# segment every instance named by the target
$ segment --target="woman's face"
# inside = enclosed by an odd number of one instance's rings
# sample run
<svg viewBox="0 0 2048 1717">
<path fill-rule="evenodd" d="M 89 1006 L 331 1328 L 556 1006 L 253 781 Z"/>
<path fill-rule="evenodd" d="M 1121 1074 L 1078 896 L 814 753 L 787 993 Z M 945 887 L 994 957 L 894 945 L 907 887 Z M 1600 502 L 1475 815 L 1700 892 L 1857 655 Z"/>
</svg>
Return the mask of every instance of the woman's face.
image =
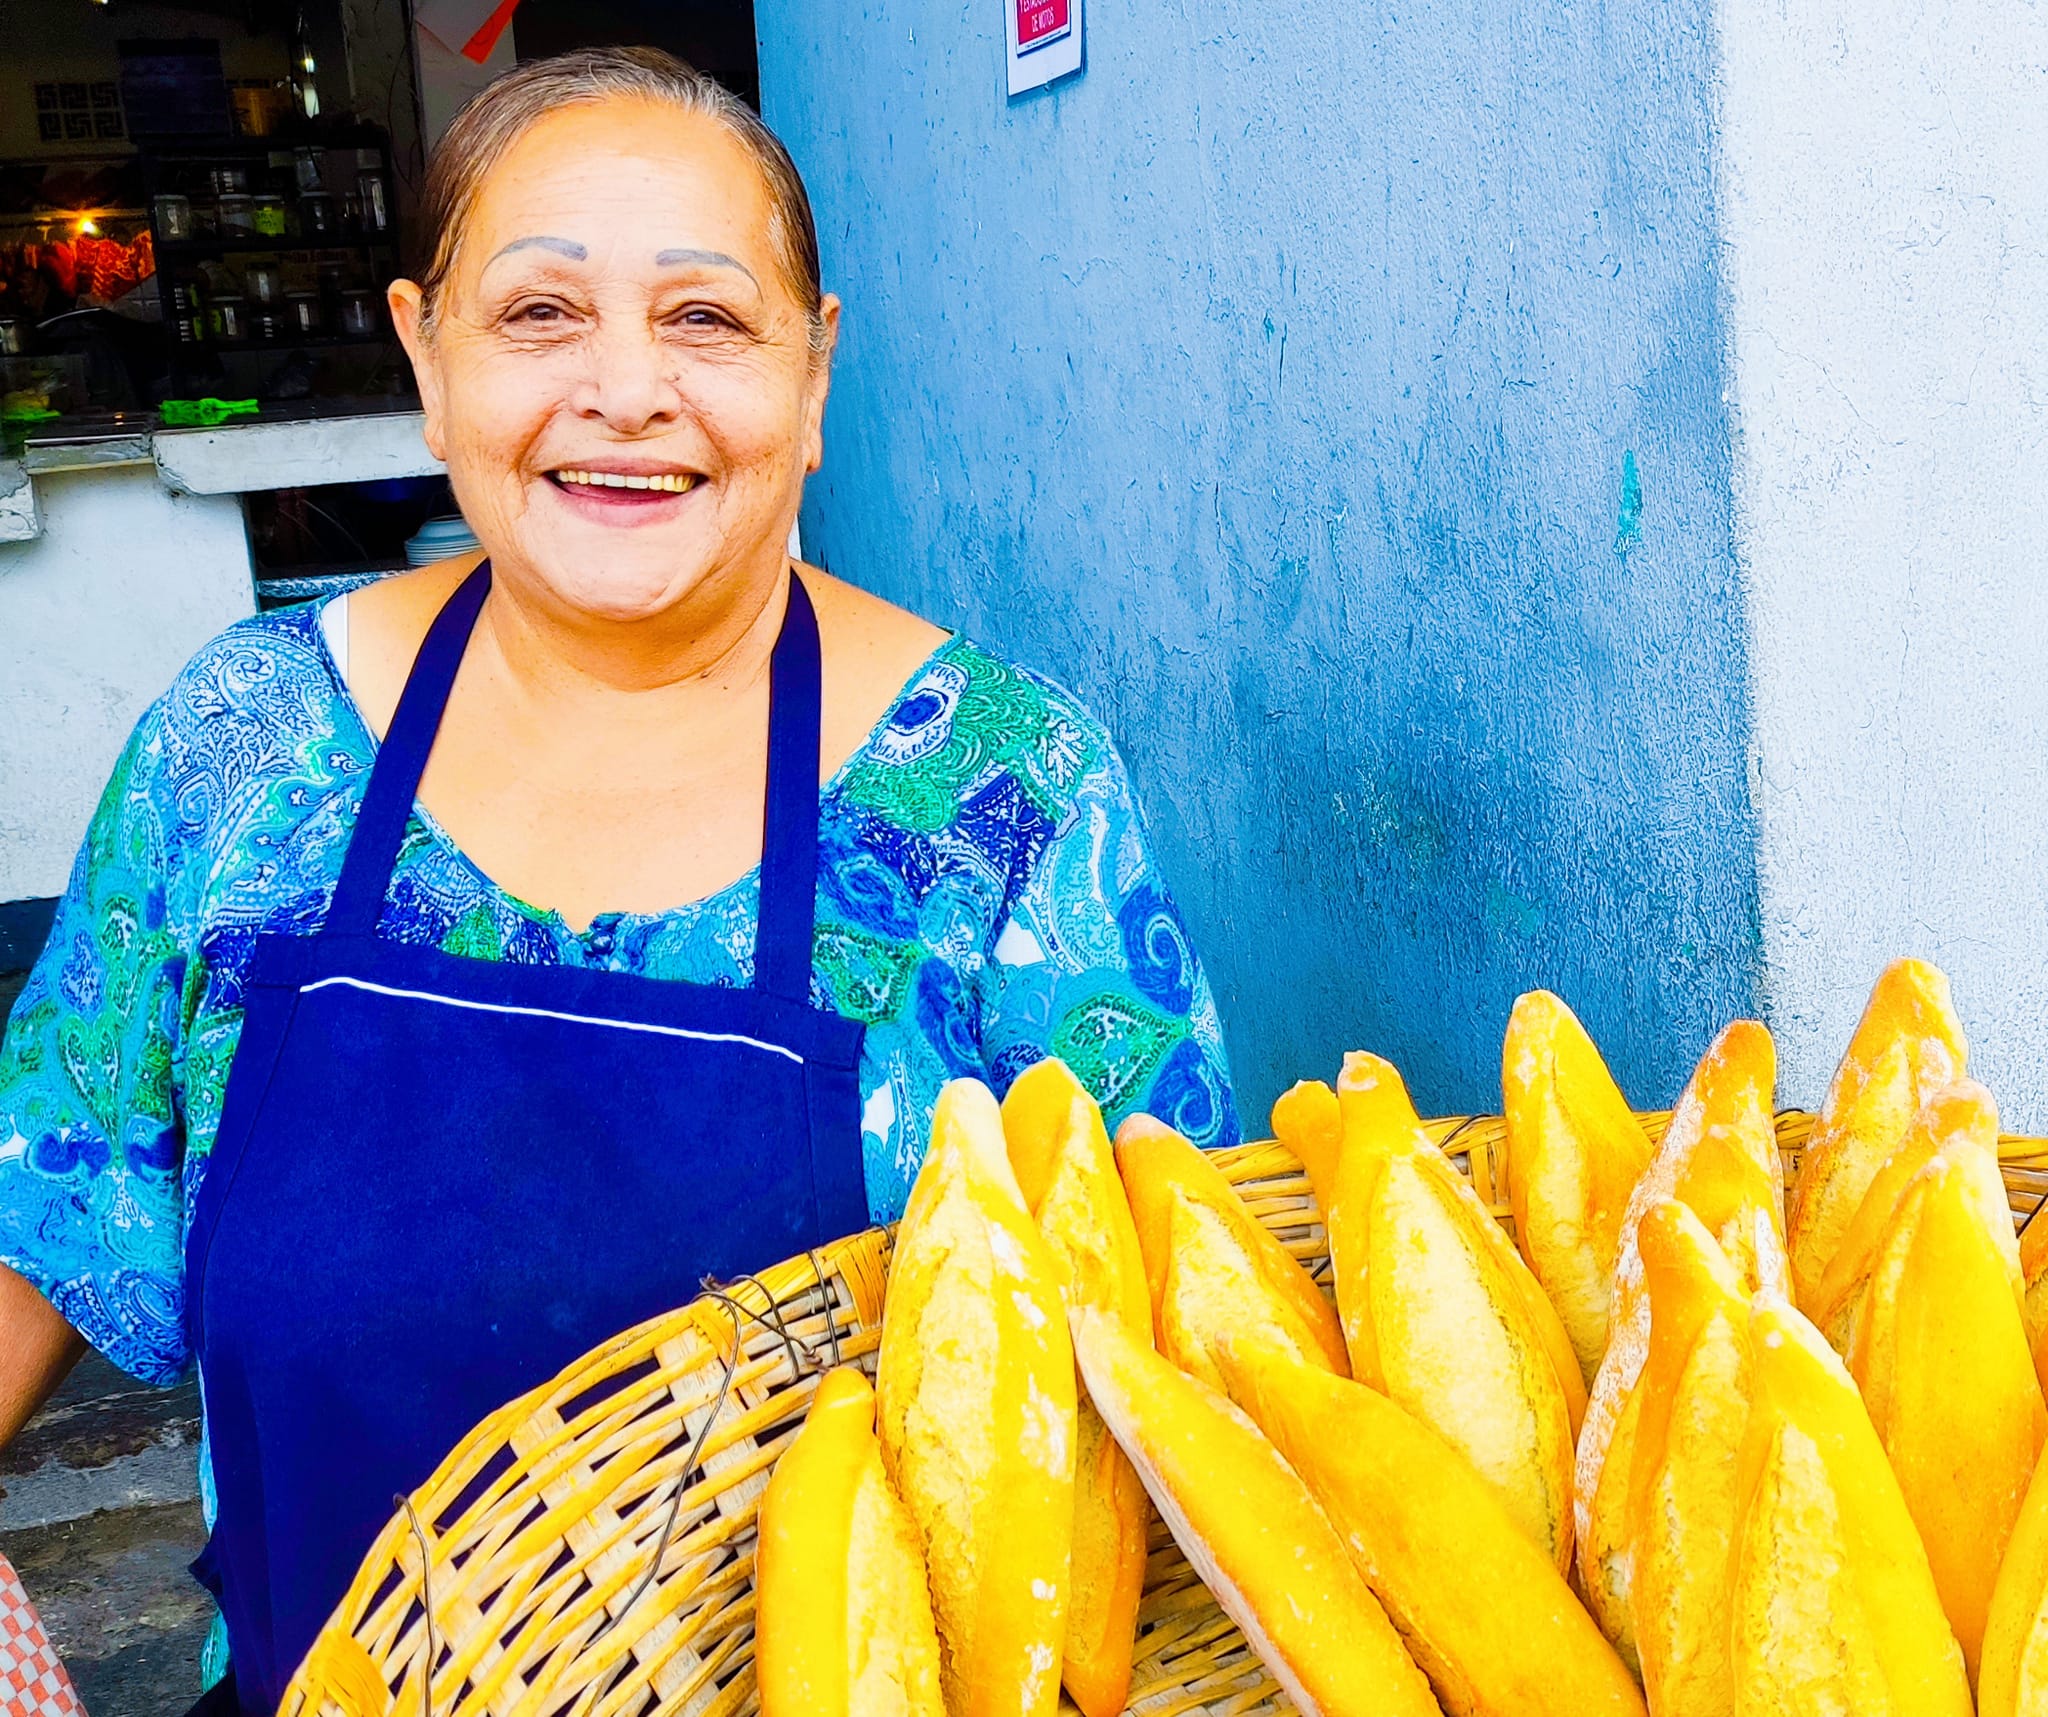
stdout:
<svg viewBox="0 0 2048 1717">
<path fill-rule="evenodd" d="M 767 186 L 750 156 L 717 121 L 649 101 L 615 100 L 563 108 L 532 126 L 480 186 L 429 337 L 419 329 L 417 287 L 400 281 L 390 291 L 394 318 L 419 378 L 429 447 L 446 462 L 459 504 L 501 573 L 579 619 L 645 620 L 712 593 L 722 579 L 779 569 L 806 473 L 818 467 L 829 363 L 812 352 L 809 321 L 779 264 Z M 826 300 L 827 333 L 836 333 L 837 301 Z"/>
</svg>

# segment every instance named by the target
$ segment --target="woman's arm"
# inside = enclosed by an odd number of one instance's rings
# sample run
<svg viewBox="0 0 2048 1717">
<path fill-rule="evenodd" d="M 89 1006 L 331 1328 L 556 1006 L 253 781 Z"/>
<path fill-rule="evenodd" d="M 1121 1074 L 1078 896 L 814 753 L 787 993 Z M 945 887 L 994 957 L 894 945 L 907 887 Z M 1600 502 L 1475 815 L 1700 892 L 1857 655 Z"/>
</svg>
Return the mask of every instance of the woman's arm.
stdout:
<svg viewBox="0 0 2048 1717">
<path fill-rule="evenodd" d="M 71 1330 L 146 1383 L 174 1383 L 187 1364 L 182 1325 L 184 986 L 192 957 L 177 909 L 182 846 L 177 793 L 166 779 L 160 718 L 154 708 L 137 728 L 102 797 L 45 944 L 13 1007 L 0 1047 L 0 1435 L 12 1435 L 77 1357 Z"/>
<path fill-rule="evenodd" d="M 0 1264 L 0 1448 L 7 1446 L 79 1360 L 87 1344 L 35 1288 L 12 1270 Z"/>
</svg>

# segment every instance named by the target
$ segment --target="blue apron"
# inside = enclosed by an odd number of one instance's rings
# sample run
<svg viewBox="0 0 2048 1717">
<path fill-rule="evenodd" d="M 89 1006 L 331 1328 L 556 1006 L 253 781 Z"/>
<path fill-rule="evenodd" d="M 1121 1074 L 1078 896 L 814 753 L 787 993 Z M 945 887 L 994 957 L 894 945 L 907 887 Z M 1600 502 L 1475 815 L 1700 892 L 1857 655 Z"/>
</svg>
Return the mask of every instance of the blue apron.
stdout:
<svg viewBox="0 0 2048 1717">
<path fill-rule="evenodd" d="M 375 762 L 329 914 L 317 935 L 262 934 L 252 954 L 242 1034 L 187 1246 L 188 1335 L 200 1367 L 219 1513 L 197 1571 L 222 1602 L 235 1681 L 206 1708 L 268 1714 L 393 1509 L 480 1419 L 613 1334 L 695 1296 L 706 1273 L 730 1279 L 866 1225 L 856 1072 L 864 1028 L 810 1004 L 817 857 L 820 672 L 816 616 L 795 574 L 773 659 L 764 845 L 753 987 L 714 987 L 593 970 L 473 960 L 376 934 L 423 768 L 491 575 L 485 562 L 451 596 L 427 633 Z"/>
</svg>

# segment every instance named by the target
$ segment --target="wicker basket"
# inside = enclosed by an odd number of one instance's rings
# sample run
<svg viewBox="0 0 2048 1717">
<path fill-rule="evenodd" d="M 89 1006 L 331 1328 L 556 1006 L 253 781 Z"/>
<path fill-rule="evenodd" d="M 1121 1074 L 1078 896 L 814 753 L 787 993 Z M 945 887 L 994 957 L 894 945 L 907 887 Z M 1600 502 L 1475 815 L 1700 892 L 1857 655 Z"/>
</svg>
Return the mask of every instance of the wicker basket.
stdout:
<svg viewBox="0 0 2048 1717">
<path fill-rule="evenodd" d="M 892 1235 L 874 1228 L 720 1289 L 611 1341 L 477 1426 L 384 1530 L 287 1691 L 280 1717 L 635 1717 L 658 1712 L 731 1717 L 758 1709 L 752 1670 L 754 1514 L 778 1453 L 801 1422 L 822 1369 L 843 1360 L 871 1367 L 879 1338 Z M 1129 1709 L 1147 1717 L 1292 1709 L 1155 1519 Z M 1328 1270 L 1323 1227 L 1297 1160 L 1276 1143 L 1251 1143 L 1217 1158 L 1253 1213 L 1319 1276 Z M 1504 1221 L 1499 1117 L 1432 1121 L 1430 1131 Z M 2017 1221 L 2048 1199 L 2048 1139 L 2005 1139 L 1999 1151 Z M 1777 1124 L 1789 1174 L 1812 1127 L 1812 1116 L 1788 1111 Z M 1668 1112 L 1642 1117 L 1660 1137 Z"/>
</svg>

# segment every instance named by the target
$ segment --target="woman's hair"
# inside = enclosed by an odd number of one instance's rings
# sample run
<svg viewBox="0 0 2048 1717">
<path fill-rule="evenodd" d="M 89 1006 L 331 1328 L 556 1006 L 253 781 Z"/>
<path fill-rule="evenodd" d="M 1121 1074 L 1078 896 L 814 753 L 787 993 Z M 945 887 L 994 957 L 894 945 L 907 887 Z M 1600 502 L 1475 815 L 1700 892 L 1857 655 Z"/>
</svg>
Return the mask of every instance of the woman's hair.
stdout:
<svg viewBox="0 0 2048 1717">
<path fill-rule="evenodd" d="M 663 51 L 649 47 L 605 47 L 572 51 L 521 65 L 485 86 L 462 107 L 431 154 L 417 216 L 428 261 L 420 276 L 423 327 L 431 334 L 438 298 L 450 274 L 481 186 L 505 154 L 531 126 L 560 107 L 624 98 L 654 102 L 709 117 L 723 126 L 755 162 L 769 193 L 772 237 L 788 286 L 808 316 L 814 350 L 823 346 L 821 274 L 814 219 L 802 178 L 786 148 L 750 107 L 714 80 Z"/>
</svg>

